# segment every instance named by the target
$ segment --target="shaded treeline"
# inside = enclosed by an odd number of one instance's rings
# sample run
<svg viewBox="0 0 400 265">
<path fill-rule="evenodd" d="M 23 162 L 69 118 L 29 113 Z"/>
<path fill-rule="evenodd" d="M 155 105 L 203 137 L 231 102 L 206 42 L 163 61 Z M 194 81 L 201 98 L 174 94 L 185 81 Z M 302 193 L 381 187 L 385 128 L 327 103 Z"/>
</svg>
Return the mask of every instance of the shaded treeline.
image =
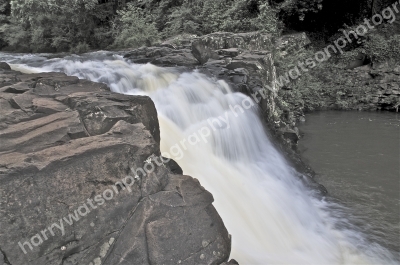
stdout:
<svg viewBox="0 0 400 265">
<path fill-rule="evenodd" d="M 382 6 L 392 0 L 354 0 L 350 1 L 340 0 L 225 0 L 134 0 L 130 1 L 102 0 L 0 0 L 0 48 L 7 50 L 31 52 L 58 52 L 62 51 L 83 52 L 92 49 L 118 48 L 134 47 L 151 44 L 160 40 L 183 33 L 200 35 L 218 31 L 242 32 L 260 30 L 278 34 L 283 31 L 300 30 L 313 31 L 326 38 L 336 32 L 344 23 L 351 24 Z"/>
</svg>

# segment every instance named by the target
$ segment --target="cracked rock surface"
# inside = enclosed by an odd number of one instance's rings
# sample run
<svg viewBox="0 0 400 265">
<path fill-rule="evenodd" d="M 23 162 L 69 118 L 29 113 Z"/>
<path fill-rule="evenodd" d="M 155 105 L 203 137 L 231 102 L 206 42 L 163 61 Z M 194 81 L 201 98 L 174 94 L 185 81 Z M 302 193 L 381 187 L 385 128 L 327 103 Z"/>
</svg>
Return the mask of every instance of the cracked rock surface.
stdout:
<svg viewBox="0 0 400 265">
<path fill-rule="evenodd" d="M 214 198 L 192 177 L 176 174 L 181 172 L 175 162 L 157 165 L 160 155 L 160 135 L 156 109 L 150 98 L 143 96 L 129 96 L 112 93 L 107 86 L 58 73 L 24 74 L 2 67 L 0 74 L 0 264 L 23 265 L 43 265 L 190 264 L 221 264 L 228 261 L 231 239 L 221 219 L 212 204 Z M 144 167 L 150 163 L 154 165 L 154 169 L 130 182 L 130 186 L 121 184 L 123 179 L 132 174 L 132 170 Z M 114 196 L 102 204 L 89 205 L 88 200 L 96 201 L 100 196 L 109 197 L 111 191 Z M 78 210 L 78 220 L 67 219 Z M 25 244 L 26 255 L 19 244 Z M 118 182 L 122 185 L 114 186 Z"/>
</svg>

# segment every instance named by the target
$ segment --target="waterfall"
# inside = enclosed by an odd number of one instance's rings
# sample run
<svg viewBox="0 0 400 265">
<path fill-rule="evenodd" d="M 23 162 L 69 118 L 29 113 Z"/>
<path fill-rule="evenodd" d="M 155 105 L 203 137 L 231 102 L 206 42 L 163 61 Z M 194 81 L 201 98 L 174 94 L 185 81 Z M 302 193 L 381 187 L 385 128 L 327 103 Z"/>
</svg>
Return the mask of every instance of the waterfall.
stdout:
<svg viewBox="0 0 400 265">
<path fill-rule="evenodd" d="M 274 147 L 265 132 L 259 116 L 256 104 L 245 95 L 233 92 L 225 82 L 211 79 L 195 71 L 182 73 L 176 70 L 157 67 L 149 64 L 143 65 L 132 64 L 120 56 L 97 52 L 82 57 L 72 56 L 60 59 L 42 60 L 43 56 L 27 55 L 22 56 L 10 55 L 6 58 L 15 70 L 27 72 L 43 72 L 58 71 L 94 81 L 108 84 L 112 91 L 130 95 L 149 95 L 153 100 L 158 110 L 161 133 L 161 149 L 163 154 L 171 156 L 182 168 L 185 174 L 197 178 L 204 187 L 213 194 L 215 200 L 214 205 L 221 216 L 232 238 L 232 257 L 242 265 L 251 264 L 396 264 L 392 254 L 381 246 L 367 241 L 341 214 L 341 206 L 327 199 L 318 198 L 301 183 L 296 173 Z"/>
</svg>

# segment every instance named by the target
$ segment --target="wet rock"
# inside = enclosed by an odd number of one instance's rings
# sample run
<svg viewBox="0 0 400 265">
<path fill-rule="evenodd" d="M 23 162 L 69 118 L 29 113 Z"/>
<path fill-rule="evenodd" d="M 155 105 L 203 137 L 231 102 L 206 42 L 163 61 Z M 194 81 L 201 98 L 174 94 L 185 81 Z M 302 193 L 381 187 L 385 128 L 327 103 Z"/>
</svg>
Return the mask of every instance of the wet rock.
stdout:
<svg viewBox="0 0 400 265">
<path fill-rule="evenodd" d="M 280 129 L 280 131 L 286 139 L 290 139 L 292 142 L 297 143 L 297 142 L 300 138 L 300 136 L 298 130 L 296 130 L 297 128 L 295 129 Z"/>
<path fill-rule="evenodd" d="M 239 264 L 236 260 L 232 259 L 228 262 L 225 262 L 220 265 L 239 265 Z"/>
<path fill-rule="evenodd" d="M 178 174 L 182 175 L 183 174 L 183 170 L 182 169 L 179 165 L 178 163 L 171 159 L 170 161 L 165 164 L 172 173 Z"/>
<path fill-rule="evenodd" d="M 4 62 L 0 62 L 0 69 L 7 70 L 11 70 L 11 69 L 10 65 Z"/>
</svg>

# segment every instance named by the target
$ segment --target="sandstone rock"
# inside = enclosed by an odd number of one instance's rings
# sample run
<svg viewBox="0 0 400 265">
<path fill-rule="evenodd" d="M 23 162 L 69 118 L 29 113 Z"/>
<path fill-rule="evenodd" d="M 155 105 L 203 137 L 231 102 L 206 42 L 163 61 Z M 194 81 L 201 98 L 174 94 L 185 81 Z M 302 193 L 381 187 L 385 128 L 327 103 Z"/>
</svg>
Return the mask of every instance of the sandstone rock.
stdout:
<svg viewBox="0 0 400 265">
<path fill-rule="evenodd" d="M 23 83 L 17 83 L 9 86 L 5 86 L 1 88 L 0 89 L 1 92 L 5 92 L 9 93 L 20 94 L 24 93 L 31 89 L 27 84 L 22 82 Z"/>
<path fill-rule="evenodd" d="M 228 260 L 230 249 L 230 237 L 221 219 L 212 204 L 214 198 L 196 180 L 188 176 L 183 176 L 180 167 L 173 161 L 164 164 L 160 162 L 160 135 L 156 109 L 151 99 L 145 96 L 127 96 L 113 93 L 103 84 L 98 84 L 57 73 L 34 74 L 30 75 L 13 72 L 7 74 L 0 72 L 0 83 L 9 82 L 8 88 L 0 90 L 0 264 L 63 265 L 99 264 L 112 265 L 125 264 L 189 264 L 220 264 Z M 134 173 L 137 168 L 151 169 L 140 173 Z M 102 198 L 104 205 L 96 204 L 96 199 Z M 77 220 L 69 219 L 69 214 L 76 214 Z M 55 223 L 64 225 L 62 230 L 56 228 Z M 127 182 L 126 176 L 138 176 Z M 53 224 L 54 235 L 49 232 Z M 8 89 L 17 86 L 24 89 Z M 92 199 L 92 207 L 87 199 Z"/>
</svg>

